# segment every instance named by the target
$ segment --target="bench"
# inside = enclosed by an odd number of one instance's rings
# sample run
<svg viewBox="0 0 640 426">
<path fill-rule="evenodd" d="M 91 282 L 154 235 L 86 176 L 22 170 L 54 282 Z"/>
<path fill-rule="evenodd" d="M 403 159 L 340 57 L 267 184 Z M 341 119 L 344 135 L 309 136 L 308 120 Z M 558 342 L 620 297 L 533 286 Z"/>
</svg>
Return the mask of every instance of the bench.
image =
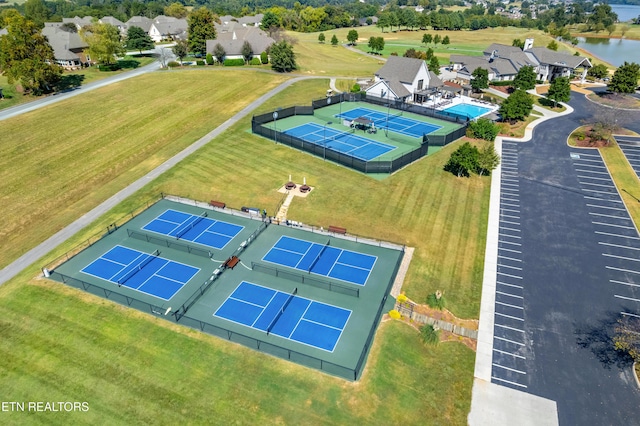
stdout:
<svg viewBox="0 0 640 426">
<path fill-rule="evenodd" d="M 212 200 L 211 200 L 209 204 L 213 207 L 222 208 L 223 210 L 226 206 L 227 205 L 223 202 Z"/>
<path fill-rule="evenodd" d="M 223 266 L 227 268 L 233 269 L 239 262 L 241 260 L 236 256 L 232 256 L 226 260 Z"/>
<path fill-rule="evenodd" d="M 328 231 L 332 233 L 345 235 L 347 232 L 346 228 L 344 228 L 336 226 L 331 225 L 330 227 L 329 225 Z"/>
</svg>

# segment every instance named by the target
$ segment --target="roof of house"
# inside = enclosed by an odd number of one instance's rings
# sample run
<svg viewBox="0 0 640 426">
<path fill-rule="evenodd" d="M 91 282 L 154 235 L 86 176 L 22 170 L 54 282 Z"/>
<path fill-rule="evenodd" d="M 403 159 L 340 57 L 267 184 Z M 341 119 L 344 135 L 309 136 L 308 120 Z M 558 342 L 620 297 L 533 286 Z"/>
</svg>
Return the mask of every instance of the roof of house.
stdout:
<svg viewBox="0 0 640 426">
<path fill-rule="evenodd" d="M 391 55 L 387 60 L 383 67 L 378 70 L 375 75 L 385 80 L 397 80 L 406 83 L 412 83 L 415 77 L 422 65 L 426 65 L 424 61 L 420 59 L 395 56 Z"/>
<path fill-rule="evenodd" d="M 438 88 L 444 86 L 445 84 L 433 71 L 429 70 L 429 74 L 430 78 L 429 79 L 429 83 L 427 87 L 432 88 Z"/>
<path fill-rule="evenodd" d="M 511 62 L 516 71 L 524 66 L 537 66 L 538 62 L 533 58 L 525 54 L 521 48 L 514 46 L 510 46 L 502 44 L 494 43 L 484 50 L 485 57 L 489 57 L 490 60 L 498 58 L 507 60 Z"/>
<path fill-rule="evenodd" d="M 534 47 L 525 51 L 529 56 L 533 56 L 538 62 L 548 64 L 565 66 L 575 68 L 582 65 L 592 66 L 587 58 L 554 51 L 545 47 Z"/>
<path fill-rule="evenodd" d="M 157 19 L 153 22 L 151 26 L 156 28 L 161 35 L 176 35 L 180 34 L 184 32 L 188 29 L 188 24 L 186 19 L 179 19 L 173 18 L 173 20 L 164 20 L 162 19 L 158 21 Z"/>
<path fill-rule="evenodd" d="M 127 28 L 134 26 L 136 26 L 143 29 L 144 31 L 148 33 L 153 22 L 152 20 L 146 17 L 142 16 L 132 16 L 126 23 Z"/>
<path fill-rule="evenodd" d="M 245 16 L 237 19 L 238 23 L 242 24 L 243 26 L 250 25 L 260 24 L 262 20 L 264 15 L 260 13 L 253 16 Z"/>
<path fill-rule="evenodd" d="M 73 51 L 81 51 L 89 45 L 85 42 L 84 42 L 78 33 L 65 31 L 62 27 L 62 23 L 45 23 L 45 26 L 41 32 L 46 37 L 54 52 L 54 56 L 56 60 L 70 60 L 79 59 L 79 56 Z"/>
<path fill-rule="evenodd" d="M 219 33 L 217 39 L 206 41 L 206 51 L 212 54 L 214 46 L 219 43 L 224 49 L 227 55 L 241 55 L 243 45 L 245 41 L 249 42 L 252 48 L 254 54 L 259 54 L 267 50 L 268 46 L 276 42 L 263 31 L 256 27 L 236 27 L 233 31 L 224 33 Z"/>
<path fill-rule="evenodd" d="M 76 16 L 72 18 L 64 18 L 62 19 L 62 23 L 71 23 L 75 24 L 78 28 L 82 28 L 83 27 L 91 24 L 93 20 L 93 16 L 86 16 L 82 18 Z"/>
<path fill-rule="evenodd" d="M 121 28 L 125 26 L 123 22 L 112 16 L 106 16 L 104 17 L 99 19 L 99 22 L 102 23 L 108 24 Z"/>
</svg>

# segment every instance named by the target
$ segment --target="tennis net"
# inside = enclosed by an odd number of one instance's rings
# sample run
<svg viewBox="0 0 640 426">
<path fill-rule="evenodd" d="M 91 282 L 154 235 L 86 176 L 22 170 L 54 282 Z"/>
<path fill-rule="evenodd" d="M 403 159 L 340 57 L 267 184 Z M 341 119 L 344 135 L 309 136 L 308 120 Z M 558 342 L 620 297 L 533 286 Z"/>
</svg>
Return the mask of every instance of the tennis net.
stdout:
<svg viewBox="0 0 640 426">
<path fill-rule="evenodd" d="M 131 278 L 149 263 L 153 260 L 158 257 L 160 253 L 159 250 L 155 250 L 155 251 L 142 260 L 139 264 L 129 271 L 119 279 L 117 281 L 119 287 Z"/>
<path fill-rule="evenodd" d="M 180 239 L 184 234 L 190 230 L 207 216 L 207 212 L 203 212 L 200 216 L 198 216 L 186 226 L 176 234 L 176 239 Z"/>
<path fill-rule="evenodd" d="M 297 293 L 298 291 L 297 286 L 292 293 L 289 296 L 267 328 L 266 330 L 266 334 L 269 335 L 272 329 L 275 325 L 284 312 L 284 311 L 294 297 Z"/>
<path fill-rule="evenodd" d="M 326 249 L 330 244 L 330 238 L 325 245 L 322 248 L 319 253 L 313 261 L 308 269 L 308 273 L 310 273 L 313 268 L 316 264 Z"/>
</svg>

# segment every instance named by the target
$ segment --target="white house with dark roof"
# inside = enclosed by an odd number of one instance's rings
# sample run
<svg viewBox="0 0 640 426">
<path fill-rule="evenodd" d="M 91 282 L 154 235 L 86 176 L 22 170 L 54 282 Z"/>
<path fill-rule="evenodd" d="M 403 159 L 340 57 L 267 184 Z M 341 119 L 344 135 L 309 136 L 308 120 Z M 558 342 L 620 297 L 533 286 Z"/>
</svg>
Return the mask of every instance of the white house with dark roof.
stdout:
<svg viewBox="0 0 640 426">
<path fill-rule="evenodd" d="M 186 19 L 178 19 L 178 18 L 159 15 L 151 23 L 148 33 L 154 42 L 159 42 L 163 40 L 167 40 L 186 39 L 187 37 L 188 23 Z"/>
<path fill-rule="evenodd" d="M 268 47 L 276 41 L 270 37 L 262 30 L 256 27 L 242 27 L 238 26 L 230 32 L 218 33 L 216 40 L 206 40 L 206 52 L 212 54 L 215 47 L 218 43 L 223 47 L 226 53 L 226 59 L 232 59 L 243 58 L 242 53 L 242 48 L 246 40 L 251 45 L 254 56 L 258 56 L 263 52 L 267 51 Z"/>
<path fill-rule="evenodd" d="M 409 101 L 422 102 L 432 94 L 437 92 L 439 88 L 443 87 L 443 82 L 432 72 L 428 68 L 424 60 L 413 58 L 409 58 L 391 55 L 387 60 L 383 67 L 378 70 L 375 74 L 373 83 L 365 90 L 368 96 L 378 97 L 395 101 Z"/>
<path fill-rule="evenodd" d="M 450 60 L 453 70 L 457 71 L 458 81 L 469 82 L 472 78 L 472 73 L 478 68 L 487 69 L 489 81 L 506 81 L 513 80 L 521 68 L 525 66 L 533 66 L 538 80 L 550 81 L 557 77 L 569 77 L 581 69 L 581 77 L 583 81 L 586 76 L 587 70 L 592 66 L 587 58 L 554 51 L 544 47 L 533 47 L 533 39 L 529 38 L 525 42 L 524 49 L 512 46 L 495 43 L 491 45 L 483 52 L 484 56 L 478 57 L 452 54 Z"/>
<path fill-rule="evenodd" d="M 81 68 L 86 63 L 91 59 L 85 55 L 84 50 L 89 46 L 82 39 L 78 33 L 69 31 L 61 26 L 64 24 L 56 21 L 55 23 L 46 23 L 41 32 L 47 39 L 53 50 L 56 63 L 66 69 L 72 70 Z"/>
</svg>

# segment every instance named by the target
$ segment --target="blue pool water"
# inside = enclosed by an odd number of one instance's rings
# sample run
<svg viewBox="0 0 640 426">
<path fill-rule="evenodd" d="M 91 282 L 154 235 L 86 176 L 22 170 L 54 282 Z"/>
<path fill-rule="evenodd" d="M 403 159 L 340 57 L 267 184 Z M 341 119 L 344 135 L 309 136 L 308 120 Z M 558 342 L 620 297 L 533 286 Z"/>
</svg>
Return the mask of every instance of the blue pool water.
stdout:
<svg viewBox="0 0 640 426">
<path fill-rule="evenodd" d="M 448 113 L 456 114 L 462 117 L 467 117 L 470 119 L 474 119 L 483 115 L 491 111 L 492 109 L 469 104 L 459 104 L 443 110 Z"/>
</svg>

